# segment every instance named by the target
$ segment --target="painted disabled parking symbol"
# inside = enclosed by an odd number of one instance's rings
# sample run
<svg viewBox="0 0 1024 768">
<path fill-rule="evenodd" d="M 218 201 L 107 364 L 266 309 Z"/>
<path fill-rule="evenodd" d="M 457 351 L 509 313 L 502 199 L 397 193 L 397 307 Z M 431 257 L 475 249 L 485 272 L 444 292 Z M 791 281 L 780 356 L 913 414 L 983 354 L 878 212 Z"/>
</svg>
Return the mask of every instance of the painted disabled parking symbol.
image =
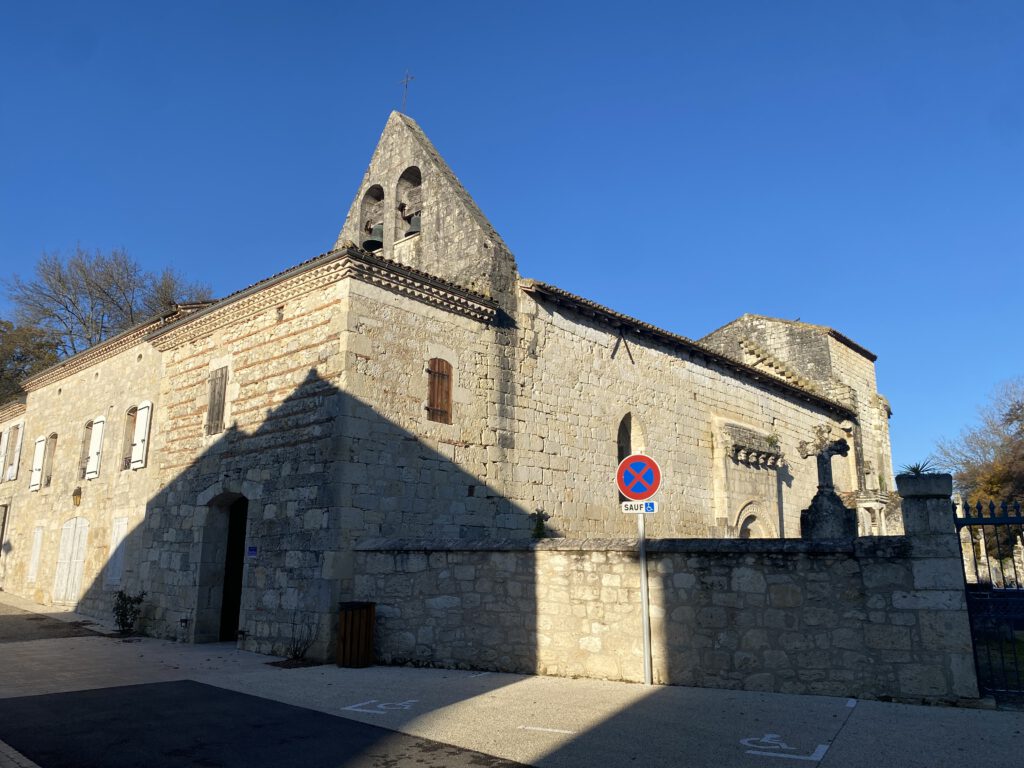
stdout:
<svg viewBox="0 0 1024 768">
<path fill-rule="evenodd" d="M 803 761 L 820 762 L 824 757 L 829 747 L 820 743 L 810 755 L 800 754 L 798 750 L 785 743 L 779 734 L 767 733 L 760 737 L 752 737 L 741 739 L 739 743 L 743 746 L 752 748 L 746 750 L 746 754 Z"/>
<path fill-rule="evenodd" d="M 391 711 L 402 710 L 409 710 L 419 700 L 409 700 L 402 702 L 381 702 L 375 699 L 344 707 L 342 711 L 353 711 L 371 714 L 385 714 Z"/>
</svg>

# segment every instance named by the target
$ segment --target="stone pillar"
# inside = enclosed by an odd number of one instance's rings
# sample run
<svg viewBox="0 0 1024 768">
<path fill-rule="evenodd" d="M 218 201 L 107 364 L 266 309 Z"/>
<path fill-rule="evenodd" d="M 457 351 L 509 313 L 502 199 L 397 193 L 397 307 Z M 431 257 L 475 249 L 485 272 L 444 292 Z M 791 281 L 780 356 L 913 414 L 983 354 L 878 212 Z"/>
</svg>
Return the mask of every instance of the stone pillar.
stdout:
<svg viewBox="0 0 1024 768">
<path fill-rule="evenodd" d="M 956 698 L 977 699 L 978 694 L 960 545 L 956 531 L 952 501 L 952 476 L 943 475 L 899 475 L 896 479 L 901 499 L 906 538 L 909 542 L 912 573 L 912 590 L 892 593 L 893 609 L 911 611 L 917 616 L 914 626 L 915 644 L 919 656 L 941 662 L 939 669 L 930 664 L 906 664 L 900 671 L 900 693 L 905 697 L 944 695 L 938 692 L 944 686 L 947 694 Z"/>
</svg>

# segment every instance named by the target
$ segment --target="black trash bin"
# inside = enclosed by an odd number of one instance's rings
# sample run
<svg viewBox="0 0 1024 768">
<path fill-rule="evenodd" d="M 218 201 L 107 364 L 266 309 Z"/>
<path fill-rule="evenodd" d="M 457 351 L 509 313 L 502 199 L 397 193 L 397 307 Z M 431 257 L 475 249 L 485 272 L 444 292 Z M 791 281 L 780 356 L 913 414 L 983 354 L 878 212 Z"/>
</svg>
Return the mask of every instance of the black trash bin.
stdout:
<svg viewBox="0 0 1024 768">
<path fill-rule="evenodd" d="M 375 619 L 375 602 L 340 602 L 339 607 L 339 616 L 337 650 L 337 667 L 368 667 L 374 663 L 373 642 Z"/>
</svg>

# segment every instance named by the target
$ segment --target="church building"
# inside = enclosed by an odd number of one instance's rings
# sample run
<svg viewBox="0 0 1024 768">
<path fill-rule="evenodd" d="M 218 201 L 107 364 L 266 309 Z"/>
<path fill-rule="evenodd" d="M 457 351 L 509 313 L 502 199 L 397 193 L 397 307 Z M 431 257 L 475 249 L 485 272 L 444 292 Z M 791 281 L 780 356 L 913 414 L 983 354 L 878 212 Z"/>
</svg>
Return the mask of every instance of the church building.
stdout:
<svg viewBox="0 0 1024 768">
<path fill-rule="evenodd" d="M 514 256 L 416 123 L 398 112 L 390 116 L 332 249 L 214 302 L 177 307 L 27 379 L 24 399 L 0 405 L 0 587 L 44 605 L 74 605 L 83 614 L 109 617 L 114 593 L 145 591 L 142 626 L 144 633 L 191 642 L 234 640 L 243 631 L 246 649 L 280 654 L 307 636 L 314 658 L 332 653 L 337 602 L 353 599 L 357 543 L 372 536 L 483 541 L 546 537 L 603 538 L 635 536 L 635 519 L 622 513 L 612 480 L 619 460 L 636 451 L 656 457 L 663 472 L 662 511 L 647 522 L 651 538 L 800 538 L 800 517 L 819 487 L 815 459 L 800 448 L 817 433 L 847 441 L 849 452 L 833 461 L 835 487 L 863 535 L 898 533 L 886 400 L 877 391 L 873 353 L 831 327 L 746 314 L 699 340 L 677 335 L 543 281 L 520 276 Z"/>
</svg>

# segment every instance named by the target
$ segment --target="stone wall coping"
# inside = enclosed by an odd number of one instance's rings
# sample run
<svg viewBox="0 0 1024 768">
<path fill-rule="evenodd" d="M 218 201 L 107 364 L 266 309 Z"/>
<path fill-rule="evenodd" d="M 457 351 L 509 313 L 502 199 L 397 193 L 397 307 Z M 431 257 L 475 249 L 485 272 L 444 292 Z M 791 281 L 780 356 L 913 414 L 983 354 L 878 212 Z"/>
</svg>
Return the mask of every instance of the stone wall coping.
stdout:
<svg viewBox="0 0 1024 768">
<path fill-rule="evenodd" d="M 952 476 L 948 474 L 937 474 L 898 474 L 895 479 L 900 496 L 904 498 L 948 498 L 952 496 L 953 487 Z"/>
<path fill-rule="evenodd" d="M 654 539 L 647 542 L 648 552 L 655 553 L 720 554 L 779 554 L 854 555 L 858 557 L 887 557 L 909 552 L 909 540 L 902 536 L 812 541 L 799 539 Z M 609 538 L 498 539 L 476 540 L 410 538 L 367 538 L 356 543 L 353 550 L 365 552 L 567 552 L 636 551 L 638 541 L 634 538 Z"/>
</svg>

